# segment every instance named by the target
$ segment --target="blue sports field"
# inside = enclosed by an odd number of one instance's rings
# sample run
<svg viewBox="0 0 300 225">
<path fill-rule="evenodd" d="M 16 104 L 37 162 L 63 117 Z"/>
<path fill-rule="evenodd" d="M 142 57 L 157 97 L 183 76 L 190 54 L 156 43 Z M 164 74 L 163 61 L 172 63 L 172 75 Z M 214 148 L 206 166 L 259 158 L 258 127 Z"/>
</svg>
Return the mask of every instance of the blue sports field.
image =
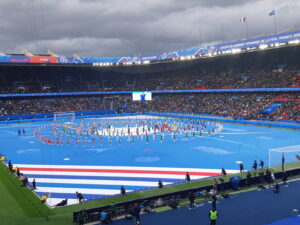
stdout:
<svg viewBox="0 0 300 225">
<path fill-rule="evenodd" d="M 140 117 L 100 118 L 77 120 L 73 122 L 62 121 L 0 125 L 1 153 L 24 173 L 32 181 L 35 177 L 37 184 L 37 195 L 45 193 L 49 196 L 48 203 L 53 205 L 65 198 L 69 198 L 69 204 L 76 203 L 76 191 L 82 192 L 86 200 L 96 199 L 120 193 L 120 186 L 124 185 L 127 191 L 135 191 L 156 186 L 159 179 L 165 184 L 169 184 L 183 181 L 187 170 L 191 175 L 192 180 L 219 174 L 223 167 L 230 173 L 236 172 L 239 168 L 238 162 L 243 162 L 245 169 L 251 169 L 254 160 L 263 160 L 268 166 L 269 149 L 299 145 L 299 131 L 224 123 L 217 123 L 202 121 L 151 117 L 147 116 Z M 25 134 L 18 135 L 18 129 L 25 130 Z M 281 155 L 276 158 L 280 164 Z"/>
</svg>

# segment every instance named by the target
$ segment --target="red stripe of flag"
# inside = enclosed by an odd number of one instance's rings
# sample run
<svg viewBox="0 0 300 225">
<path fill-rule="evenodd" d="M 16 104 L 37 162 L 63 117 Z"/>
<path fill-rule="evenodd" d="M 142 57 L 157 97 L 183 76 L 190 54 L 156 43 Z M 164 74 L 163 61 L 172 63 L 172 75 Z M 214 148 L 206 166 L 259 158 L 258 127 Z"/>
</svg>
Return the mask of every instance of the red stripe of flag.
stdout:
<svg viewBox="0 0 300 225">
<path fill-rule="evenodd" d="M 162 171 L 142 170 L 126 170 L 106 169 L 84 169 L 64 168 L 29 168 L 23 167 L 25 168 L 20 167 L 22 168 L 18 168 L 22 171 L 39 171 L 66 172 L 90 172 L 109 173 L 127 173 L 146 174 L 160 174 L 179 175 L 184 175 L 187 173 L 183 171 Z M 205 176 L 215 176 L 220 175 L 220 173 L 212 172 L 189 172 L 190 175 Z"/>
</svg>

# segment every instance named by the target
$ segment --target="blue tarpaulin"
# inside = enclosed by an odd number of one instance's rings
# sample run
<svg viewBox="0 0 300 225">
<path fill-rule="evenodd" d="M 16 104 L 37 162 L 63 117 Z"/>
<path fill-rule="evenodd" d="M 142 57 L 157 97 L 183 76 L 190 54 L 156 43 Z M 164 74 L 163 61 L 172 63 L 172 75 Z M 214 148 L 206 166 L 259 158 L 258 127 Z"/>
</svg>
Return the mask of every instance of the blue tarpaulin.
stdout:
<svg viewBox="0 0 300 225">
<path fill-rule="evenodd" d="M 279 108 L 282 104 L 283 103 L 274 103 L 270 105 L 260 112 L 260 114 L 269 114 L 273 112 Z"/>
</svg>

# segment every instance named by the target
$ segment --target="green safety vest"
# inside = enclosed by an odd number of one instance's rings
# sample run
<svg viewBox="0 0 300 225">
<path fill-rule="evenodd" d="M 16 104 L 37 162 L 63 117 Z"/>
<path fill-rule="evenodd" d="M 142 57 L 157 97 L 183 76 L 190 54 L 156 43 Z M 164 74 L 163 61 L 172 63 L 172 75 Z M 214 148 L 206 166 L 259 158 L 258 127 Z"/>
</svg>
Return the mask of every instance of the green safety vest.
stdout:
<svg viewBox="0 0 300 225">
<path fill-rule="evenodd" d="M 210 219 L 212 220 L 216 220 L 217 218 L 217 211 L 210 211 Z"/>
</svg>

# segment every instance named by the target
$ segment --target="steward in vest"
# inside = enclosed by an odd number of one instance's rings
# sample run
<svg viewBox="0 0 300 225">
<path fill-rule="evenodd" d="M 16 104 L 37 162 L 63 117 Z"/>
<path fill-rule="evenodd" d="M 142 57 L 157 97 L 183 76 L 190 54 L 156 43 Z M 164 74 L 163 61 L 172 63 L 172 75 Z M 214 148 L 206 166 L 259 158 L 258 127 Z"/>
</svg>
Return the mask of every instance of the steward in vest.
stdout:
<svg viewBox="0 0 300 225">
<path fill-rule="evenodd" d="M 217 213 L 216 209 L 213 208 L 209 213 L 209 216 L 211 221 L 211 225 L 216 225 L 216 221 L 218 216 L 218 211 Z"/>
<path fill-rule="evenodd" d="M 40 199 L 42 203 L 45 203 L 47 199 L 46 194 L 43 194 L 43 195 Z"/>
</svg>

